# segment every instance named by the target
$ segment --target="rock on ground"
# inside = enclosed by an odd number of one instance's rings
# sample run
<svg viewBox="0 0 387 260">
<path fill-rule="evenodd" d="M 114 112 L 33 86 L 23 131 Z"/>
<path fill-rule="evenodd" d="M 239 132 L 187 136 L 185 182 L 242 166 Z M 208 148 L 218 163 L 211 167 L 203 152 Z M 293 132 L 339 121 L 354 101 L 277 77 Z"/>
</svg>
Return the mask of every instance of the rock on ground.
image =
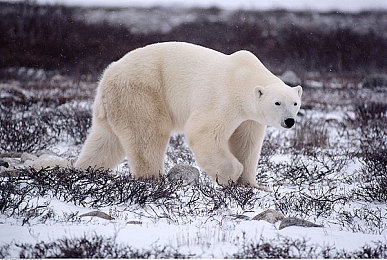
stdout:
<svg viewBox="0 0 387 260">
<path fill-rule="evenodd" d="M 277 211 L 272 209 L 268 209 L 252 218 L 252 220 L 264 220 L 272 224 L 276 223 L 276 222 L 281 220 L 284 219 L 284 215 L 281 213 Z"/>
<path fill-rule="evenodd" d="M 178 181 L 182 181 L 184 186 L 185 185 L 193 185 L 198 183 L 200 174 L 198 169 L 192 166 L 188 165 L 178 164 L 171 168 L 167 174 L 167 176 L 168 180 L 173 181 L 171 180 Z"/>
<path fill-rule="evenodd" d="M 285 82 L 287 84 L 293 87 L 299 85 L 301 85 L 301 80 L 297 75 L 295 72 L 288 70 L 289 71 L 285 71 L 281 76 L 279 76 L 281 80 Z"/>
<path fill-rule="evenodd" d="M 36 158 L 32 158 L 28 159 L 24 162 L 24 166 L 28 167 L 32 167 L 36 169 L 39 169 L 48 167 L 63 166 L 61 167 L 71 166 L 71 162 L 64 158 L 62 158 L 58 156 L 50 154 L 43 154 Z"/>
<path fill-rule="evenodd" d="M 319 225 L 305 220 L 293 217 L 287 217 L 289 218 L 284 218 L 281 222 L 280 226 L 279 227 L 280 230 L 287 227 L 292 226 L 309 227 L 324 227 L 321 225 Z"/>
</svg>

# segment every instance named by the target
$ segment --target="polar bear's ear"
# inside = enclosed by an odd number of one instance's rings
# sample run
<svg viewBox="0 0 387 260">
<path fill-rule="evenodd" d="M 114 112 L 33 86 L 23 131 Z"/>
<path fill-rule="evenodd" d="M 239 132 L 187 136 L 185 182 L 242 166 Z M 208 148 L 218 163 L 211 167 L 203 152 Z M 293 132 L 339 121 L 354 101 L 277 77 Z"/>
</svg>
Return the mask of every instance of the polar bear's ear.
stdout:
<svg viewBox="0 0 387 260">
<path fill-rule="evenodd" d="M 263 95 L 264 91 L 263 92 L 263 87 L 259 86 L 258 85 L 255 89 L 255 94 L 256 92 L 257 97 L 261 97 Z"/>
<path fill-rule="evenodd" d="M 299 85 L 295 87 L 295 89 L 298 93 L 299 97 L 301 97 L 303 92 L 303 90 L 301 86 Z"/>
</svg>

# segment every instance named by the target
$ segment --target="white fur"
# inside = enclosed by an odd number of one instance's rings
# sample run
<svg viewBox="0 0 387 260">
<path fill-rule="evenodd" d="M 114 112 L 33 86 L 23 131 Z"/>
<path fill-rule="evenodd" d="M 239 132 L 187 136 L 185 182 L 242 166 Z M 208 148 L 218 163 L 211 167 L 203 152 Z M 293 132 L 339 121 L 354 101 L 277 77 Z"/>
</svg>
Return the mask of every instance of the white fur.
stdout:
<svg viewBox="0 0 387 260">
<path fill-rule="evenodd" d="M 105 71 L 99 85 L 94 105 L 92 130 L 85 143 L 75 167 L 85 168 L 92 166 L 112 168 L 126 156 L 136 177 L 156 177 L 163 172 L 164 155 L 171 132 L 184 132 L 198 164 L 210 176 L 221 184 L 228 184 L 229 180 L 257 187 L 255 179 L 257 162 L 259 158 L 266 126 L 286 127 L 284 120 L 295 117 L 301 105 L 302 87 L 290 88 L 265 68 L 263 64 L 249 51 L 239 51 L 231 55 L 226 55 L 210 49 L 187 43 L 170 42 L 150 45 L 130 52 L 118 61 L 111 64 Z"/>
</svg>

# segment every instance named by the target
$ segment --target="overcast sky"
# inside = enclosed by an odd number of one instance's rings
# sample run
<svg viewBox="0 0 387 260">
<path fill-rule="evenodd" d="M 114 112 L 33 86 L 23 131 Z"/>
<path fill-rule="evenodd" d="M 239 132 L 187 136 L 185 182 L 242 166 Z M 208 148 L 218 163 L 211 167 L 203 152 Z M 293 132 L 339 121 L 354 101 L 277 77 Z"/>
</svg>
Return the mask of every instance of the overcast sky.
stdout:
<svg viewBox="0 0 387 260">
<path fill-rule="evenodd" d="M 159 6 L 179 6 L 190 7 L 194 6 L 199 7 L 208 7 L 215 6 L 228 9 L 236 9 L 240 8 L 247 9 L 264 10 L 276 8 L 281 8 L 295 10 L 309 10 L 330 11 L 334 10 L 355 12 L 357 11 L 374 9 L 372 10 L 387 10 L 387 0 L 290 0 L 219 0 L 37 0 L 38 3 L 63 4 L 69 5 L 90 6 L 101 6 L 122 7 L 135 6 L 146 7 L 158 5 Z"/>
</svg>

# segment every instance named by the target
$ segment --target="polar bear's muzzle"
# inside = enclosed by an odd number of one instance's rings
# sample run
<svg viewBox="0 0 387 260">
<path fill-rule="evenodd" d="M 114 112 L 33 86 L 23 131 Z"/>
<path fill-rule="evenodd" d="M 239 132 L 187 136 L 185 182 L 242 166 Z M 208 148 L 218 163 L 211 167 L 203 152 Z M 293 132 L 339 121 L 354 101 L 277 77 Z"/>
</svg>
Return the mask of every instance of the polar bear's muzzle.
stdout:
<svg viewBox="0 0 387 260">
<path fill-rule="evenodd" d="M 288 118 L 286 119 L 285 119 L 283 123 L 281 125 L 285 128 L 289 128 L 294 127 L 292 126 L 296 123 L 295 122 L 294 118 Z"/>
</svg>

